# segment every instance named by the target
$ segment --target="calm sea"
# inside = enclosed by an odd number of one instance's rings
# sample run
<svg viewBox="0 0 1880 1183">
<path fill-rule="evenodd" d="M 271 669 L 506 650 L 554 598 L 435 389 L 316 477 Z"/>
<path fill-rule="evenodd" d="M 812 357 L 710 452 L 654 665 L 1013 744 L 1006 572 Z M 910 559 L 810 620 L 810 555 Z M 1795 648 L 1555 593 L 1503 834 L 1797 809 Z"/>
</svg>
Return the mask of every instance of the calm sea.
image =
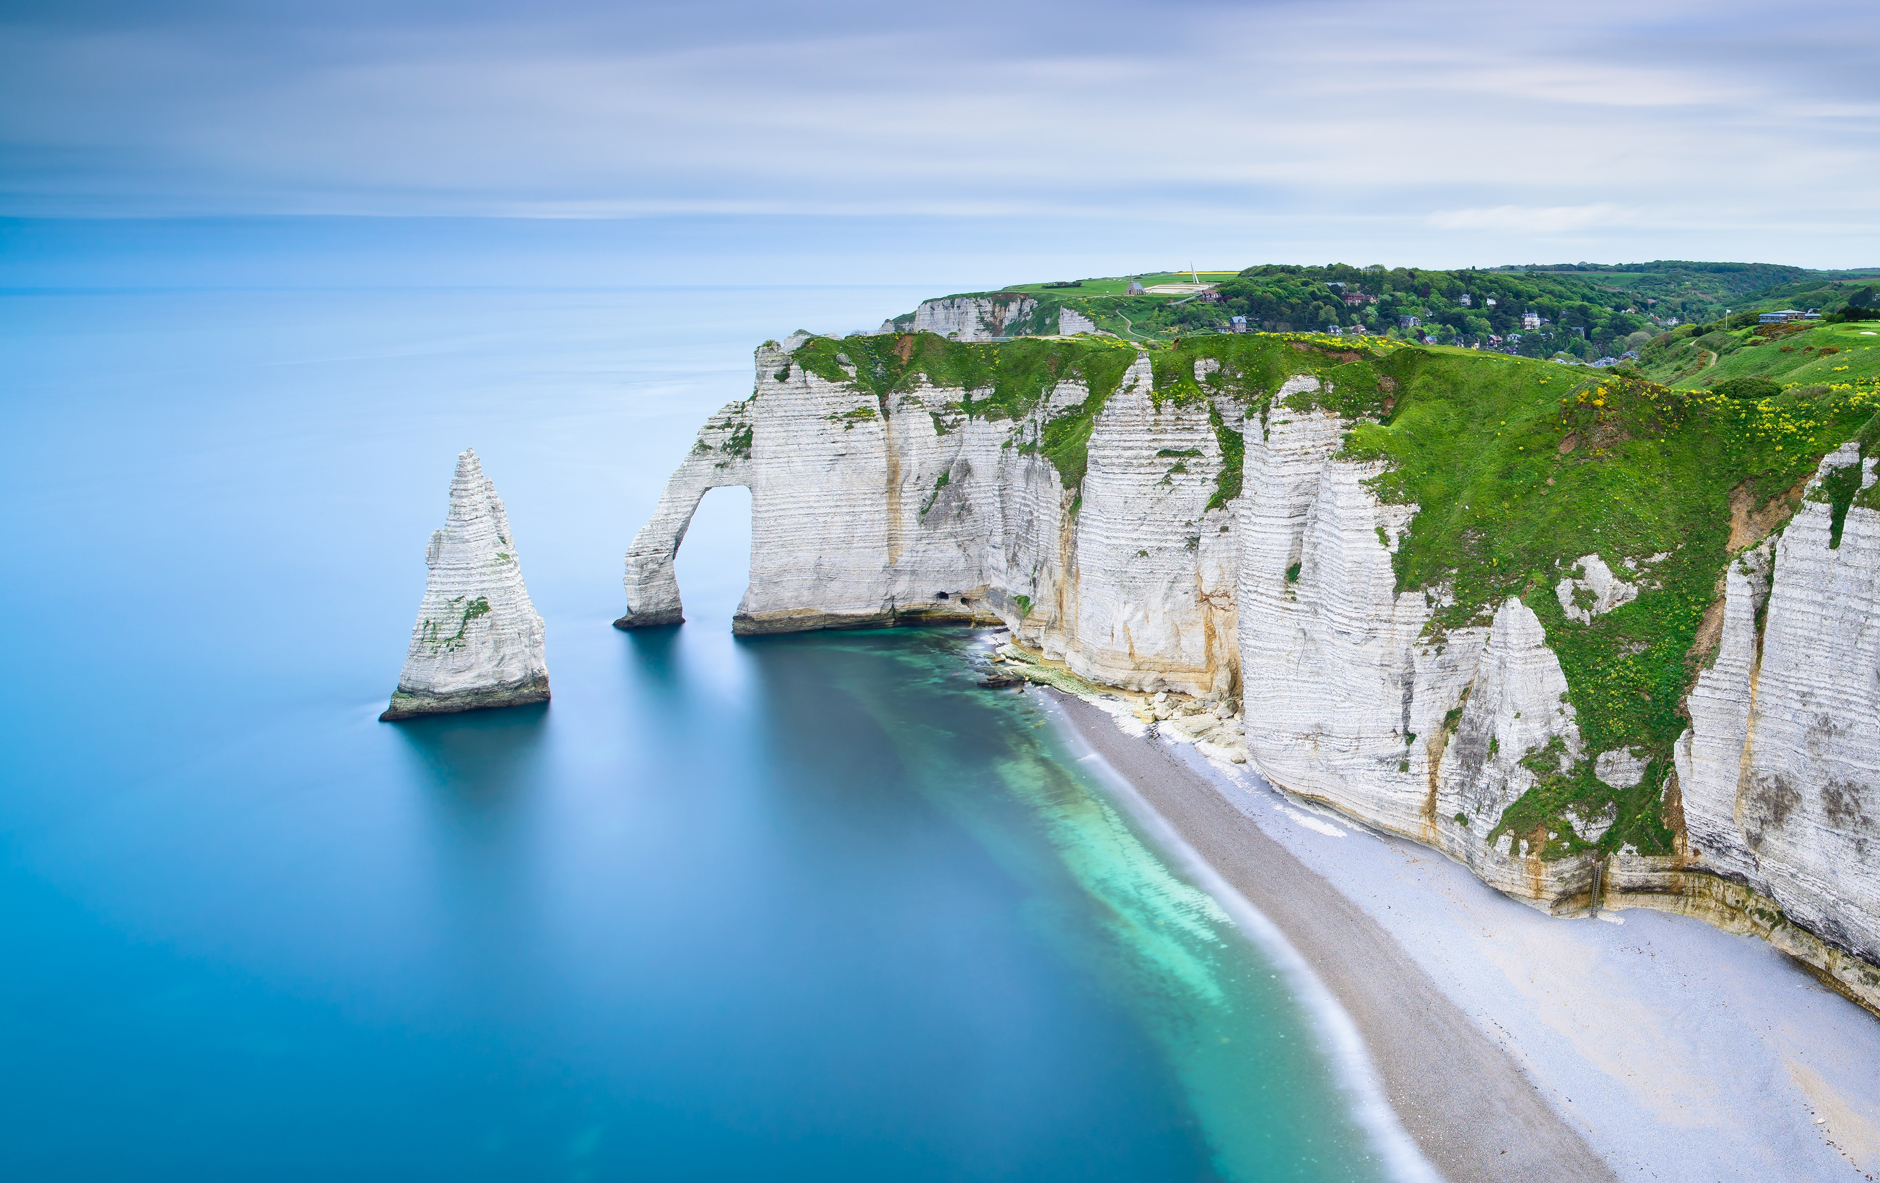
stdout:
<svg viewBox="0 0 1880 1183">
<path fill-rule="evenodd" d="M 749 391 L 752 344 L 797 328 L 852 330 L 932 293 L 908 289 L 533 290 L 17 290 L 0 294 L 0 496 L 9 535 L 0 603 L 9 632 L 0 823 L 0 1132 L 9 1180 L 1355 1180 L 1379 1174 L 1306 1016 L 1273 968 L 1072 761 L 1034 699 L 978 691 L 963 670 L 978 635 L 938 629 L 734 641 L 727 626 L 744 578 L 749 496 L 724 490 L 709 497 L 679 564 L 690 624 L 635 636 L 615 632 L 622 552 L 705 413 Z M 374 721 L 397 677 L 457 450 L 474 444 L 508 506 L 530 590 L 547 622 L 553 705 L 387 726 Z"/>
</svg>

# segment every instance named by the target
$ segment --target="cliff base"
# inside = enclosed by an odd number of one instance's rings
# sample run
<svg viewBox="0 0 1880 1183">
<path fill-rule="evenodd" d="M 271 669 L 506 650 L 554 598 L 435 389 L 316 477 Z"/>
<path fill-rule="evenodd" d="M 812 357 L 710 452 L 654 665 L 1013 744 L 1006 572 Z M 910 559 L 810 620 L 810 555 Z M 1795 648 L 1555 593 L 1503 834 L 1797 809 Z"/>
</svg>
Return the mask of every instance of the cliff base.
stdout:
<svg viewBox="0 0 1880 1183">
<path fill-rule="evenodd" d="M 685 622 L 681 611 L 675 609 L 667 611 L 624 615 L 613 622 L 613 627 L 623 630 L 680 625 Z"/>
<path fill-rule="evenodd" d="M 1745 886 L 1705 872 L 1670 867 L 1670 861 L 1635 857 L 1632 866 L 1616 866 L 1611 887 L 1602 897 L 1601 904 L 1613 909 L 1644 908 L 1697 918 L 1729 933 L 1759 937 L 1798 963 L 1824 985 L 1880 1017 L 1880 968 L 1826 941 L 1791 921 L 1776 902 Z M 1645 865 L 1655 862 L 1668 864 L 1662 869 Z"/>
<path fill-rule="evenodd" d="M 466 692 L 440 695 L 395 690 L 388 707 L 379 717 L 379 721 L 397 721 L 429 715 L 536 704 L 549 701 L 551 696 L 546 674 L 516 684 Z"/>
<path fill-rule="evenodd" d="M 733 617 L 733 633 L 742 636 L 768 635 L 834 629 L 852 629 L 931 625 L 998 625 L 1002 620 L 989 610 L 962 603 L 954 607 L 938 606 L 855 613 L 829 613 L 806 610 L 793 610 L 752 614 L 740 613 Z"/>
</svg>

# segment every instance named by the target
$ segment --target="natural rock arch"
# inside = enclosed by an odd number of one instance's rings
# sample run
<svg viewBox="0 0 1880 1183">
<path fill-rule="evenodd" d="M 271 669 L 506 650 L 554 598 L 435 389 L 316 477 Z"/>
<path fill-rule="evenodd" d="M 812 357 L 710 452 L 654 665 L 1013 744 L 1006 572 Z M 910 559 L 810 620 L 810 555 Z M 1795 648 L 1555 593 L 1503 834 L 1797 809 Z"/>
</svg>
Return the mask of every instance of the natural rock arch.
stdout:
<svg viewBox="0 0 1880 1183">
<path fill-rule="evenodd" d="M 628 611 L 613 623 L 619 629 L 683 624 L 683 607 L 675 570 L 676 555 L 704 494 L 717 487 L 751 487 L 751 430 L 748 400 L 729 404 L 707 422 L 686 459 L 668 481 L 652 517 L 636 535 L 627 552 L 624 583 Z"/>
</svg>

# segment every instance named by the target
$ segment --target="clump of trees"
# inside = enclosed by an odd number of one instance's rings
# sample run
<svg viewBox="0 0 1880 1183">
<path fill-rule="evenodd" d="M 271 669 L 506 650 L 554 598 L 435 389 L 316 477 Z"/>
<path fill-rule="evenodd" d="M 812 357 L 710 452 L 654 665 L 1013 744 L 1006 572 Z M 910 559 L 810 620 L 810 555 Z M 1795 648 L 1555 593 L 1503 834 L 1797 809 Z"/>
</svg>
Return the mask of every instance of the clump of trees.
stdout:
<svg viewBox="0 0 1880 1183">
<path fill-rule="evenodd" d="M 1880 320 L 1880 286 L 1870 284 L 1850 295 L 1840 309 L 1823 318 L 1832 322 L 1867 321 Z"/>
<path fill-rule="evenodd" d="M 1545 356 L 1561 351 L 1590 358 L 1635 347 L 1651 340 L 1650 300 L 1631 290 L 1575 273 L 1464 270 L 1453 271 L 1335 265 L 1320 267 L 1266 265 L 1249 268 L 1218 287 L 1227 311 L 1270 331 L 1363 327 L 1369 332 L 1398 336 L 1430 337 L 1442 343 L 1487 344 L 1496 337 L 1520 352 Z M 1523 329 L 1522 316 L 1531 310 L 1547 322 L 1540 331 Z"/>
</svg>

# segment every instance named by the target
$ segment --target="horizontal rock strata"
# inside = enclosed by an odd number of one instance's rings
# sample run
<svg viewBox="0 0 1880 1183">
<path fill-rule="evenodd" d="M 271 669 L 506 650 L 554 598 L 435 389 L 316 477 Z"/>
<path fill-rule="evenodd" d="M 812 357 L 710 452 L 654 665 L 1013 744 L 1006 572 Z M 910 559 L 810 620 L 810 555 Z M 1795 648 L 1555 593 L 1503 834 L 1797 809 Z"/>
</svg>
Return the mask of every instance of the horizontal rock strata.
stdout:
<svg viewBox="0 0 1880 1183">
<path fill-rule="evenodd" d="M 1438 617 L 1456 603 L 1445 586 L 1399 591 L 1394 559 L 1420 507 L 1380 499 L 1384 463 L 1348 456 L 1345 441 L 1362 416 L 1339 407 L 1327 370 L 1278 376 L 1258 398 L 1218 359 L 1123 354 L 1101 384 L 1090 359 L 1127 346 L 1092 337 L 985 347 L 953 372 L 936 366 L 880 381 L 887 348 L 905 362 L 925 339 L 907 334 L 844 342 L 799 338 L 758 349 L 754 392 L 710 419 L 627 554 L 625 625 L 676 623 L 682 614 L 672 561 L 699 497 L 718 484 L 752 489 L 752 579 L 733 624 L 741 634 L 926 622 L 1004 622 L 1032 678 L 1189 700 L 1139 703 L 1139 717 L 1254 764 L 1272 783 L 1448 853 L 1500 890 L 1555 913 L 1632 904 L 1684 911 L 1769 938 L 1872 1007 L 1880 1005 L 1880 570 L 1880 510 L 1853 504 L 1835 534 L 1833 506 L 1815 496 L 1775 542 L 1736 553 L 1722 579 L 1721 641 L 1688 697 L 1690 724 L 1671 761 L 1626 748 L 1589 751 L 1539 606 L 1581 627 L 1654 591 L 1659 553 L 1610 567 L 1597 555 L 1560 555 L 1558 575 L 1460 621 Z M 1651 774 L 1678 847 L 1650 855 L 1608 839 L 1615 808 L 1587 806 L 1515 825 L 1516 805 L 1544 782 L 1589 775 L 1618 790 L 1643 786 Z M 1010 317 L 970 297 L 921 306 L 936 331 L 992 336 Z M 1021 400 L 1002 393 L 995 350 L 1054 375 Z M 1853 446 L 1823 463 L 1823 473 L 1863 462 Z"/>
<path fill-rule="evenodd" d="M 985 341 L 1014 334 L 1021 322 L 1038 308 L 1036 299 L 1012 293 L 1000 293 L 986 296 L 958 296 L 925 301 L 916 310 L 912 326 L 913 332 L 927 332 L 965 342 Z"/>
<path fill-rule="evenodd" d="M 397 689 L 381 719 L 391 721 L 423 715 L 539 703 L 550 699 L 543 623 L 528 597 L 504 506 L 473 450 L 465 450 L 458 459 L 445 527 L 433 533 L 426 555 L 427 585 Z"/>
<path fill-rule="evenodd" d="M 1824 500 L 1806 499 L 1780 537 L 1740 555 L 1727 571 L 1724 627 L 1715 662 L 1698 679 L 1688 703 L 1692 726 L 1680 739 L 1676 755 L 1692 867 L 1710 871 L 1780 905 L 1771 928 L 1793 928 L 1846 955 L 1828 969 L 1843 984 L 1880 999 L 1880 994 L 1880 833 L 1880 572 L 1880 510 L 1849 506 L 1837 547 L 1832 537 L 1832 507 Z M 1856 444 L 1824 459 L 1810 493 L 1831 471 L 1861 463 Z M 1875 484 L 1869 461 L 1862 488 Z"/>
</svg>

